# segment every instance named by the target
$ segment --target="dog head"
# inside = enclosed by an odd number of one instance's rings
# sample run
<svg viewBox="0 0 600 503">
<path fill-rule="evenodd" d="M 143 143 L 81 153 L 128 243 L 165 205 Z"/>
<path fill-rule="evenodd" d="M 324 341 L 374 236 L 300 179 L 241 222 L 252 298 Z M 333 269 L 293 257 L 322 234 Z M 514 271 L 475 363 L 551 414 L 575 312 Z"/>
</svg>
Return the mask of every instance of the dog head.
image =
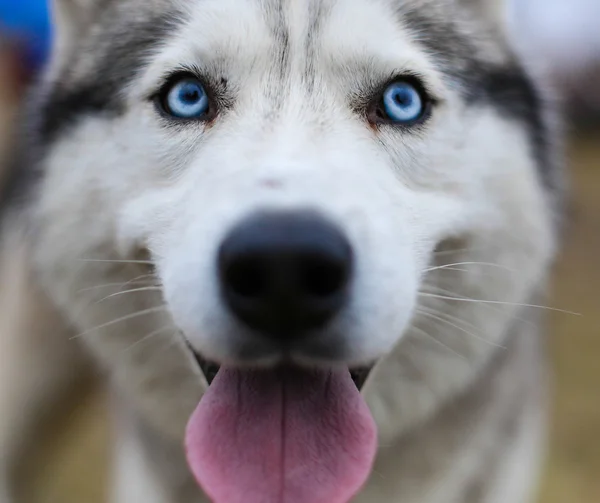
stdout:
<svg viewBox="0 0 600 503">
<path fill-rule="evenodd" d="M 270 367 L 284 363 L 303 366 L 359 368 L 377 366 L 364 390 L 385 438 L 434 409 L 439 397 L 461 388 L 501 342 L 517 304 L 526 302 L 544 278 L 554 248 L 553 191 L 557 179 L 546 105 L 538 87 L 507 44 L 496 12 L 485 3 L 456 0 L 353 0 L 294 2 L 219 0 L 87 1 L 57 0 L 58 38 L 40 99 L 31 104 L 35 150 L 42 159 L 33 218 L 38 271 L 51 295 L 81 330 L 102 332 L 86 340 L 119 373 L 121 351 L 163 326 L 173 327 L 203 359 L 235 367 Z M 439 394 L 399 412 L 400 404 L 414 399 L 415 384 L 401 381 L 402 355 L 409 355 Z M 107 300 L 99 285 L 135 284 L 143 273 L 155 274 L 157 283 Z M 151 357 L 138 346 L 144 358 L 129 358 L 128 366 L 154 366 L 154 381 L 161 352 Z"/>
</svg>

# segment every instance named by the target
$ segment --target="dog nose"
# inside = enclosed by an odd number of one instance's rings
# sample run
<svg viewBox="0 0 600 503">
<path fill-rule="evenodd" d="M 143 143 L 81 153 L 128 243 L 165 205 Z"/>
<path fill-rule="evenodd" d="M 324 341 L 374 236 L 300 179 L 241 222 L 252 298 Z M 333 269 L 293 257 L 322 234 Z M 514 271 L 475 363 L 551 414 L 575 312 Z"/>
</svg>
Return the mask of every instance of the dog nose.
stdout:
<svg viewBox="0 0 600 503">
<path fill-rule="evenodd" d="M 353 253 L 350 244 L 342 232 L 334 225 L 316 214 L 305 212 L 284 213 L 265 213 L 253 216 L 235 227 L 224 240 L 219 251 L 219 269 L 221 289 L 225 301 L 233 313 L 250 328 L 276 338 L 296 337 L 325 325 L 342 307 L 346 301 L 352 272 Z"/>
</svg>

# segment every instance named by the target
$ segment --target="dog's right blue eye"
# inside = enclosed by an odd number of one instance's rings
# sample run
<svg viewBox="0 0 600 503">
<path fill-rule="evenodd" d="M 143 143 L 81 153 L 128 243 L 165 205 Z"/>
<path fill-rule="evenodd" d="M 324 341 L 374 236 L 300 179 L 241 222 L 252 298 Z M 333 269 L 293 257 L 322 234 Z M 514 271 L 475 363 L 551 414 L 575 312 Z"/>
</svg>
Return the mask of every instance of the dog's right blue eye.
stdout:
<svg viewBox="0 0 600 503">
<path fill-rule="evenodd" d="M 202 119 L 207 113 L 209 109 L 209 98 L 203 86 L 199 80 L 193 77 L 186 77 L 175 82 L 167 91 L 164 98 L 164 108 L 167 113 L 175 118 L 188 119 Z"/>
<path fill-rule="evenodd" d="M 423 115 L 425 108 L 424 100 L 415 86 L 408 82 L 399 81 L 392 84 L 386 89 L 383 95 L 383 106 L 386 116 L 392 123 L 401 124 L 408 124 L 417 120 Z"/>
</svg>

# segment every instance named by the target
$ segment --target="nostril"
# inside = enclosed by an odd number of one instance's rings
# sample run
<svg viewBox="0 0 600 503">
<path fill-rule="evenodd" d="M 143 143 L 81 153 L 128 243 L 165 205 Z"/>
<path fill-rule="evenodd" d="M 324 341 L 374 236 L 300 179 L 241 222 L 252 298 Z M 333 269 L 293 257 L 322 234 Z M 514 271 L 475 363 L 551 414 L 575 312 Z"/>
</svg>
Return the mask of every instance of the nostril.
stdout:
<svg viewBox="0 0 600 503">
<path fill-rule="evenodd" d="M 226 269 L 224 278 L 231 292 L 242 297 L 251 298 L 259 298 L 266 294 L 269 271 L 268 265 L 265 260 L 260 257 L 256 257 L 248 256 L 233 262 Z"/>
<path fill-rule="evenodd" d="M 320 257 L 311 257 L 305 260 L 301 268 L 301 279 L 303 289 L 307 295 L 320 298 L 325 298 L 333 296 L 337 294 L 344 288 L 347 277 L 347 271 L 343 263 Z"/>
<path fill-rule="evenodd" d="M 353 252 L 350 244 L 342 232 L 335 226 L 317 215 L 302 212 L 298 213 L 271 213 L 259 214 L 242 222 L 232 229 L 221 244 L 218 254 L 220 287 L 223 300 L 234 315 L 248 327 L 275 337 L 296 337 L 324 326 L 342 309 L 347 299 L 353 263 Z"/>
</svg>

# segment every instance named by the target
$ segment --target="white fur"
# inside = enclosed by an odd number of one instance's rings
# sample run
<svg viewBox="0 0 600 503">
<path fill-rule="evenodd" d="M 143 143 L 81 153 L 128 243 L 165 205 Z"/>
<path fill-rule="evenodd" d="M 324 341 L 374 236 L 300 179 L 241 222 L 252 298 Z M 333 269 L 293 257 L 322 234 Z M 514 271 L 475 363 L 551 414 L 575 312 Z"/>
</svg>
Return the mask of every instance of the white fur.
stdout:
<svg viewBox="0 0 600 503">
<path fill-rule="evenodd" d="M 355 249 L 357 268 L 349 305 L 324 338 L 348 343 L 349 351 L 342 362 L 312 362 L 352 365 L 379 361 L 364 389 L 365 396 L 378 424 L 381 445 L 392 444 L 467 387 L 503 344 L 507 326 L 543 279 L 555 249 L 551 218 L 525 133 L 491 107 L 469 109 L 430 56 L 396 24 L 388 1 L 347 0 L 333 3 L 317 44 L 315 93 L 307 94 L 302 78 L 305 70 L 302 54 L 308 28 L 306 12 L 296 1 L 284 6 L 290 27 L 289 54 L 293 63 L 281 109 L 275 109 L 264 88 L 276 84 L 272 56 L 276 43 L 256 3 L 236 0 L 179 1 L 187 9 L 188 21 L 148 57 L 149 65 L 125 90 L 126 112 L 119 118 L 89 117 L 54 144 L 45 161 L 45 174 L 31 215 L 36 227 L 34 262 L 43 286 L 111 376 L 151 425 L 174 442 L 181 441 L 185 423 L 207 386 L 179 332 L 207 359 L 239 363 L 238 349 L 251 341 L 221 303 L 216 281 L 216 249 L 232 225 L 260 209 L 314 209 L 341 226 Z M 177 129 L 164 127 L 147 95 L 158 87 L 164 74 L 185 64 L 223 75 L 237 95 L 234 110 L 221 114 L 209 128 L 199 124 Z M 376 131 L 349 109 L 348 94 L 407 70 L 421 74 L 439 102 L 424 131 L 416 133 L 384 127 Z M 98 288 L 99 284 L 125 285 L 149 270 L 135 261 L 140 250 L 148 250 L 162 291 L 142 291 L 105 298 L 120 288 Z M 124 440 L 120 464 L 135 486 L 143 477 L 134 445 Z M 466 248 L 451 255 L 463 272 L 446 269 L 428 270 L 449 262 L 434 253 L 440 242 L 456 239 Z M 366 491 L 370 502 L 413 501 L 396 488 L 398 499 L 382 497 L 375 476 Z M 121 478 L 115 502 L 149 501 Z M 427 297 L 426 284 L 444 285 L 466 302 Z M 446 475 L 450 485 L 461 485 L 462 473 L 473 469 L 467 455 Z M 459 320 L 442 322 L 422 313 L 431 308 Z M 405 378 L 407 359 L 426 379 Z M 299 351 L 293 357 L 306 363 L 311 357 Z M 279 356 L 267 354 L 260 363 L 273 363 Z M 422 503 L 440 501 L 433 496 Z"/>
</svg>

